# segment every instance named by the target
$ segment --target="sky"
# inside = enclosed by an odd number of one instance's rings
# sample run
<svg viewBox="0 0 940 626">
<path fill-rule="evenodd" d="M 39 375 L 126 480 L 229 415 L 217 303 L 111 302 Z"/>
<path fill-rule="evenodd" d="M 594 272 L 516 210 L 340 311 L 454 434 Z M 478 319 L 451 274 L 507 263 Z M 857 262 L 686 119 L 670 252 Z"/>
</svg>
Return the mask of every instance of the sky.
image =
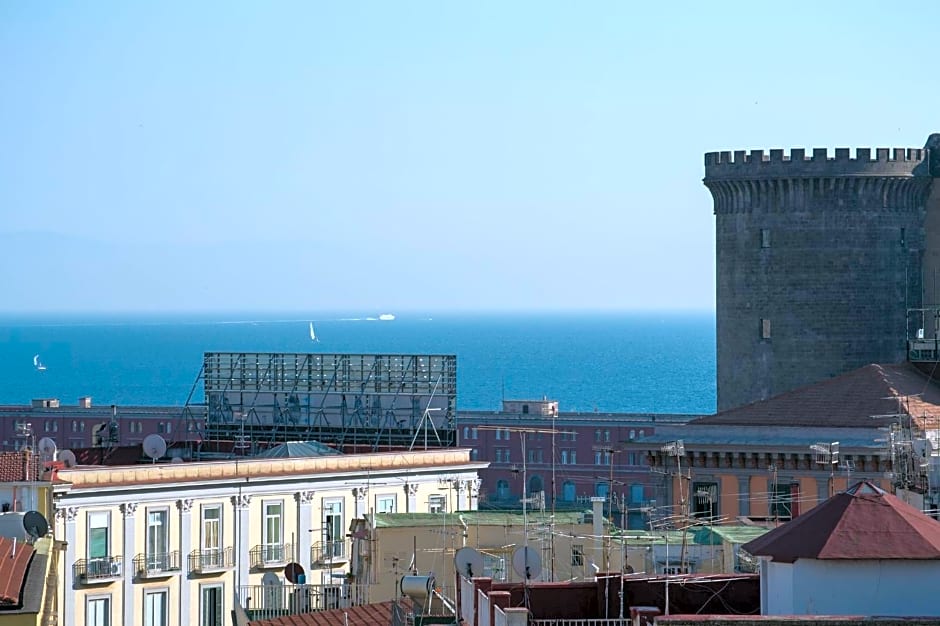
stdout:
<svg viewBox="0 0 940 626">
<path fill-rule="evenodd" d="M 805 147 L 922 147 L 929 133 L 940 130 L 934 28 L 940 21 L 940 3 L 828 2 L 295 2 L 35 2 L 8 0 L 0 9 L 0 312 L 291 311 L 714 310 L 714 220 L 710 195 L 703 185 L 703 153 L 716 150 Z"/>
</svg>

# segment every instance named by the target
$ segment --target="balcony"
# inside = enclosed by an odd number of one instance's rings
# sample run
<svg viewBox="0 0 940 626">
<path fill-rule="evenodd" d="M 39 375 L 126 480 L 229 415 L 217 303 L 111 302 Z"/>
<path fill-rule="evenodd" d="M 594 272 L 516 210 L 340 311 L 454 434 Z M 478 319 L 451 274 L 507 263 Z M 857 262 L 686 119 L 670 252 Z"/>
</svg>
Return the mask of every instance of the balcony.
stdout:
<svg viewBox="0 0 940 626">
<path fill-rule="evenodd" d="M 73 564 L 73 577 L 79 584 L 104 584 L 123 578 L 123 556 L 106 556 L 79 560 Z"/>
<path fill-rule="evenodd" d="M 311 546 L 311 567 L 316 568 L 326 568 L 341 567 L 349 561 L 345 548 L 345 541 L 340 540 L 338 541 L 332 541 L 318 542 Z"/>
<path fill-rule="evenodd" d="M 291 544 L 281 544 L 262 544 L 254 547 L 249 551 L 251 567 L 255 569 L 262 569 L 275 568 L 283 566 L 293 557 L 293 549 Z"/>
<path fill-rule="evenodd" d="M 233 547 L 227 547 L 225 548 L 220 548 L 197 550 L 192 551 L 189 556 L 189 571 L 194 574 L 208 574 L 220 572 L 234 568 L 234 552 Z"/>
<path fill-rule="evenodd" d="M 133 561 L 135 574 L 140 579 L 151 579 L 164 578 L 180 574 L 181 570 L 180 556 L 179 551 L 171 551 L 173 552 L 161 553 L 139 554 L 134 557 Z"/>
<path fill-rule="evenodd" d="M 236 588 L 236 603 L 250 621 L 270 619 L 332 609 L 342 609 L 369 603 L 370 585 L 352 584 L 318 585 L 266 585 L 241 586 Z"/>
</svg>

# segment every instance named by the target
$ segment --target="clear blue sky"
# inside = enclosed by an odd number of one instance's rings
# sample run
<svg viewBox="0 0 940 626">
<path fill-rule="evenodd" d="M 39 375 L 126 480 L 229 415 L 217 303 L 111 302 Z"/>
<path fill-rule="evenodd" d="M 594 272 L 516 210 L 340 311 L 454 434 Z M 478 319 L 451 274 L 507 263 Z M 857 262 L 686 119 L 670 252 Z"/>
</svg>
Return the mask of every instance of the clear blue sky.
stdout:
<svg viewBox="0 0 940 626">
<path fill-rule="evenodd" d="M 714 228 L 710 195 L 701 183 L 704 151 L 791 147 L 922 146 L 929 132 L 940 131 L 936 27 L 940 22 L 940 3 L 832 2 L 386 2 L 27 2 L 0 2 L 0 311 L 342 310 L 359 311 L 546 309 L 712 309 L 714 305 Z"/>
</svg>

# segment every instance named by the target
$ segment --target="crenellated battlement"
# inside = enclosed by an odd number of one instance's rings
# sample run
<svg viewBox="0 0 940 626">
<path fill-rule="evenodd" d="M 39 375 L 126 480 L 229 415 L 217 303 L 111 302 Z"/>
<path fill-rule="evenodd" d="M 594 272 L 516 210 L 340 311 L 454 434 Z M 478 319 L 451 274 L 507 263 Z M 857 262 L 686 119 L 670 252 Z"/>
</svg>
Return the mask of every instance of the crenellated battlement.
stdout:
<svg viewBox="0 0 940 626">
<path fill-rule="evenodd" d="M 832 154 L 828 148 L 815 148 L 809 153 L 803 148 L 793 148 L 788 153 L 782 149 L 725 151 L 705 153 L 706 182 L 711 179 L 748 178 L 779 178 L 867 176 L 928 176 L 928 148 L 857 148 L 853 151 L 848 148 L 836 148 Z"/>
</svg>

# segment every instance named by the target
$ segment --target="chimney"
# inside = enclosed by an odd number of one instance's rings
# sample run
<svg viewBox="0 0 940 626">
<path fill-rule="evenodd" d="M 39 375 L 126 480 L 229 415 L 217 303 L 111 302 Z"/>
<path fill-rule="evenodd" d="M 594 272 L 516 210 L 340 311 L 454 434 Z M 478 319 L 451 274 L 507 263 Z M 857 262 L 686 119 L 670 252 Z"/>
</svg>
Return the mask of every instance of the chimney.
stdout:
<svg viewBox="0 0 940 626">
<path fill-rule="evenodd" d="M 79 398 L 78 402 L 79 408 L 83 409 L 87 409 L 91 408 L 92 404 L 92 398 L 89 396 L 84 396 Z"/>
</svg>

